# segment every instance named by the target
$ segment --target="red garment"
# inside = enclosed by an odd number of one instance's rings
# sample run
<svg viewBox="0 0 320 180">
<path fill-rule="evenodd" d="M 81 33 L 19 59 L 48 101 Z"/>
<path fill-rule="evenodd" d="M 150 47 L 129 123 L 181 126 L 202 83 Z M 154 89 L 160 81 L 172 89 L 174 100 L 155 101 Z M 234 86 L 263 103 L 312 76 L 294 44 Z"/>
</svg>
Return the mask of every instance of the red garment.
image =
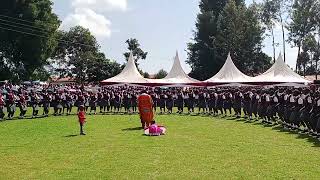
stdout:
<svg viewBox="0 0 320 180">
<path fill-rule="evenodd" d="M 0 95 L 0 106 L 4 106 L 5 103 L 4 102 L 2 95 Z"/>
<path fill-rule="evenodd" d="M 85 113 L 84 111 L 79 111 L 81 112 L 78 112 L 79 123 L 83 124 L 85 121 L 86 120 Z"/>
<path fill-rule="evenodd" d="M 20 96 L 20 104 L 26 104 L 26 100 L 24 96 Z"/>
<path fill-rule="evenodd" d="M 14 103 L 14 95 L 11 93 L 8 94 L 8 99 L 9 103 Z"/>
<path fill-rule="evenodd" d="M 138 97 L 138 105 L 140 116 L 140 118 L 142 122 L 151 123 L 151 120 L 152 122 L 154 118 L 153 109 L 153 104 L 151 96 L 150 96 L 146 94 L 143 94 Z"/>
</svg>

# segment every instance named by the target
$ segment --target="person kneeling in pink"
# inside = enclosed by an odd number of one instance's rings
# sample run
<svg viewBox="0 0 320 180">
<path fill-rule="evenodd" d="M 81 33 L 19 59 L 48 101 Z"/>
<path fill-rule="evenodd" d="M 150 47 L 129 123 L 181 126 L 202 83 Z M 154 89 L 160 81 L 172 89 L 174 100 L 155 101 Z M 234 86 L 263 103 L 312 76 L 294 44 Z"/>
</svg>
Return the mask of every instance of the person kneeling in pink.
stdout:
<svg viewBox="0 0 320 180">
<path fill-rule="evenodd" d="M 152 121 L 150 126 L 149 127 L 145 129 L 145 135 L 154 136 L 156 136 L 165 135 L 166 131 L 166 128 L 163 126 L 158 125 L 154 122 L 156 121 Z"/>
</svg>

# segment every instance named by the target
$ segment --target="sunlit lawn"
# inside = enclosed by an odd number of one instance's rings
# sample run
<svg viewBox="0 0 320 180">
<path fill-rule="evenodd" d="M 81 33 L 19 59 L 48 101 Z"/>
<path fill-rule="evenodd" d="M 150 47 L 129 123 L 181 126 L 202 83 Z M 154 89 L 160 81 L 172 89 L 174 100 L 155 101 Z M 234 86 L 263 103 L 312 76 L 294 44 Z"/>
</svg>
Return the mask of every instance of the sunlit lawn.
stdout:
<svg viewBox="0 0 320 180">
<path fill-rule="evenodd" d="M 320 145 L 318 141 L 303 135 L 284 131 L 278 127 L 266 127 L 258 123 L 247 123 L 243 120 L 235 120 L 229 118 L 175 115 L 160 115 L 156 117 L 157 121 L 167 127 L 168 131 L 167 135 L 159 137 L 150 137 L 144 136 L 139 123 L 138 115 L 98 115 L 89 117 L 85 129 L 87 136 L 78 136 L 79 130 L 76 116 L 65 116 L 51 117 L 44 119 L 29 119 L 0 122 L 0 179 L 228 179 L 232 178 L 249 179 L 320 179 Z"/>
</svg>

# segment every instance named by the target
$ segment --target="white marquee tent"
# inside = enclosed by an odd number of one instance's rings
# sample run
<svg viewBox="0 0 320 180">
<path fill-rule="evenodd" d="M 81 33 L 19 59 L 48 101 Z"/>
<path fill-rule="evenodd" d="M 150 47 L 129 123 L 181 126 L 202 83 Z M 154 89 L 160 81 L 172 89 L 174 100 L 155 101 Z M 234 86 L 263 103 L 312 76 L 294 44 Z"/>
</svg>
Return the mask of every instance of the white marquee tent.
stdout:
<svg viewBox="0 0 320 180">
<path fill-rule="evenodd" d="M 302 83 L 306 84 L 311 82 L 305 79 L 288 67 L 283 60 L 281 55 L 280 54 L 278 58 L 276 61 L 270 69 L 264 73 L 260 75 L 253 78 L 252 79 L 253 82 L 256 83 Z"/>
<path fill-rule="evenodd" d="M 281 54 L 272 67 L 266 72 L 256 77 L 252 77 L 248 76 L 243 73 L 236 67 L 231 58 L 230 53 L 228 56 L 224 65 L 218 73 L 211 78 L 203 82 L 199 81 L 188 76 L 184 71 L 181 65 L 179 58 L 178 53 L 174 59 L 174 63 L 172 68 L 168 74 L 164 79 L 145 79 L 139 72 L 136 67 L 132 53 L 130 55 L 128 62 L 122 72 L 116 76 L 108 79 L 101 82 L 102 85 L 129 84 L 133 85 L 154 86 L 172 86 L 176 87 L 191 86 L 208 86 L 228 84 L 273 84 L 292 83 L 307 84 L 312 82 L 305 79 L 296 73 L 287 66 L 282 59 Z"/>
<path fill-rule="evenodd" d="M 148 81 L 151 83 L 162 85 L 175 86 L 194 85 L 201 85 L 202 83 L 202 82 L 192 78 L 187 75 L 183 69 L 181 65 L 178 53 L 177 51 L 175 56 L 173 65 L 170 71 L 167 76 L 163 79 L 149 79 Z"/>
<path fill-rule="evenodd" d="M 246 75 L 239 70 L 235 65 L 232 60 L 230 53 L 229 53 L 225 63 L 219 72 L 211 78 L 205 81 L 206 82 L 209 84 L 217 84 L 236 83 L 244 83 L 252 81 L 252 77 Z"/>
<path fill-rule="evenodd" d="M 120 74 L 119 74 L 114 77 L 108 79 L 101 82 L 102 85 L 124 84 L 145 84 L 149 83 L 148 80 L 143 77 L 138 71 L 134 61 L 133 55 L 131 52 L 127 63 L 125 67 Z"/>
</svg>

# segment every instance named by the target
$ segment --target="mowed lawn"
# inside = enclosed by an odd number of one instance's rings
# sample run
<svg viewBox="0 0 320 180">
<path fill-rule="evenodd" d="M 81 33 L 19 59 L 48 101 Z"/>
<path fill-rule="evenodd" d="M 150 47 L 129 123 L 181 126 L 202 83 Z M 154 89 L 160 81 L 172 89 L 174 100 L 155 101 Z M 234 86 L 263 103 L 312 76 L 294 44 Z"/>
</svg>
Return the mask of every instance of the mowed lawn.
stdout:
<svg viewBox="0 0 320 180">
<path fill-rule="evenodd" d="M 79 130 L 76 116 L 69 116 L 51 117 L 44 119 L 32 119 L 6 121 L 0 123 L 0 179 L 231 179 L 235 178 L 244 179 L 281 179 L 285 178 L 296 179 L 320 179 L 320 145 L 318 141 L 301 134 L 283 131 L 278 127 L 267 127 L 257 123 L 247 123 L 243 120 L 234 120 L 229 118 L 175 115 L 157 115 L 157 121 L 167 127 L 168 131 L 167 135 L 159 137 L 151 137 L 143 136 L 143 131 L 137 127 L 140 127 L 138 115 L 94 115 L 89 117 L 85 129 L 87 136 L 78 136 Z"/>
</svg>

